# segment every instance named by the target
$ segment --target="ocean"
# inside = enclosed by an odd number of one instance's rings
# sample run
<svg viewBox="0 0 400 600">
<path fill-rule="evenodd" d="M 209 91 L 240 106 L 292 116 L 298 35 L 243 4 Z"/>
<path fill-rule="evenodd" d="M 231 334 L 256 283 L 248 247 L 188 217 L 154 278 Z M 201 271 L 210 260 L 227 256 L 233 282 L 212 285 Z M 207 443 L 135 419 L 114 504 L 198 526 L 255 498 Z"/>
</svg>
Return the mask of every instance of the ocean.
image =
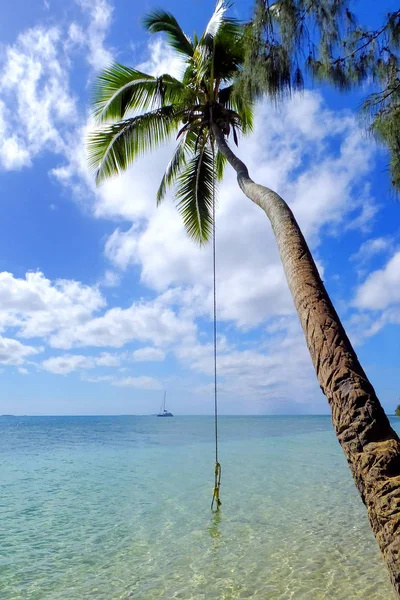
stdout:
<svg viewBox="0 0 400 600">
<path fill-rule="evenodd" d="M 381 600 L 393 597 L 384 565 L 341 450 L 334 435 L 329 416 L 220 417 L 219 457 L 222 467 L 221 512 L 210 514 L 215 459 L 213 417 L 175 417 L 169 420 L 150 417 L 121 416 L 117 417 L 0 417 L 0 600 L 232 600 L 241 599 L 264 600 Z"/>
</svg>

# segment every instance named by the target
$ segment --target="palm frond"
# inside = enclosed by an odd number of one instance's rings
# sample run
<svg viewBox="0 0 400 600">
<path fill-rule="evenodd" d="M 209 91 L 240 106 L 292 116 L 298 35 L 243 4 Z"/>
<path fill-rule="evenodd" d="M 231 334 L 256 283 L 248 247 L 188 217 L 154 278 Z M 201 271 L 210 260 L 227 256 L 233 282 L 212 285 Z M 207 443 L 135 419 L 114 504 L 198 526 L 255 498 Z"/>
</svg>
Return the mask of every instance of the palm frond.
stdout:
<svg viewBox="0 0 400 600">
<path fill-rule="evenodd" d="M 218 0 L 213 14 L 202 36 L 195 47 L 193 58 L 197 77 L 196 80 L 198 84 L 212 74 L 214 78 L 230 79 L 238 70 L 238 65 L 243 61 L 243 52 L 240 44 L 240 40 L 242 36 L 243 28 L 236 19 L 226 17 L 225 13 L 231 4 L 225 0 Z M 239 49 L 240 55 L 236 56 Z"/>
<path fill-rule="evenodd" d="M 223 154 L 218 150 L 215 157 L 215 173 L 218 180 L 218 181 L 222 181 L 224 174 L 225 167 L 227 163 L 227 160 Z"/>
<path fill-rule="evenodd" d="M 216 6 L 209 22 L 208 23 L 203 35 L 202 39 L 206 39 L 208 37 L 215 38 L 217 35 L 222 23 L 224 19 L 224 15 L 230 5 L 226 0 L 217 0 Z"/>
<path fill-rule="evenodd" d="M 157 206 L 161 203 L 164 198 L 168 188 L 175 183 L 179 174 L 182 170 L 186 163 L 186 159 L 187 153 L 195 148 L 196 141 L 196 137 L 193 132 L 187 131 L 180 140 L 162 178 L 157 194 Z"/>
<path fill-rule="evenodd" d="M 93 131 L 89 136 L 87 146 L 89 167 L 95 170 L 97 184 L 101 183 L 105 178 L 118 174 L 124 170 L 139 156 L 145 152 L 153 150 L 168 138 L 176 128 L 177 124 L 176 108 L 172 106 L 166 106 L 141 115 L 118 122 L 107 127 Z"/>
<path fill-rule="evenodd" d="M 245 51 L 244 42 L 245 27 L 235 19 L 224 18 L 214 42 L 214 76 L 225 82 L 231 81 L 240 71 L 243 64 Z"/>
<path fill-rule="evenodd" d="M 109 120 L 121 120 L 131 111 L 140 111 L 172 104 L 178 100 L 184 88 L 181 82 L 169 75 L 164 75 L 157 78 L 116 63 L 103 71 L 99 76 L 94 90 L 93 107 L 93 116 L 97 122 L 103 122 Z"/>
<path fill-rule="evenodd" d="M 225 107 L 236 112 L 239 116 L 239 124 L 241 129 L 244 134 L 251 132 L 253 128 L 253 105 L 240 94 L 235 92 L 235 86 L 232 85 L 220 90 L 218 101 Z"/>
<path fill-rule="evenodd" d="M 197 87 L 201 86 L 206 76 L 210 71 L 210 66 L 212 58 L 212 44 L 208 45 L 207 44 L 199 43 L 196 47 L 193 56 L 193 65 L 192 69 L 195 83 Z"/>
<path fill-rule="evenodd" d="M 178 209 L 183 218 L 184 223 L 188 236 L 202 244 L 209 240 L 212 230 L 212 217 L 213 195 L 215 180 L 215 176 L 212 151 L 205 142 L 198 150 L 191 159 L 187 161 L 186 166 L 179 176 L 176 196 L 178 200 Z"/>
<path fill-rule="evenodd" d="M 200 84 L 203 79 L 210 69 L 210 65 L 212 58 L 215 39 L 224 21 L 224 14 L 228 7 L 225 0 L 218 0 L 212 16 L 202 36 L 195 47 L 193 57 L 193 62 L 195 67 L 197 84 Z"/>
<path fill-rule="evenodd" d="M 124 170 L 142 153 L 153 150 L 179 129 L 177 146 L 162 178 L 157 194 L 157 205 L 163 200 L 169 187 L 173 186 L 178 209 L 182 217 L 188 236 L 203 244 L 210 238 L 213 224 L 213 205 L 216 182 L 222 180 L 227 160 L 217 149 L 214 158 L 212 146 L 212 128 L 215 123 L 227 138 L 231 133 L 236 144 L 238 131 L 249 132 L 252 127 L 252 104 L 246 104 L 245 99 L 235 92 L 237 79 L 241 72 L 244 59 L 244 26 L 225 15 L 230 5 L 229 0 L 217 0 L 214 12 L 201 39 L 194 35 L 193 41 L 185 34 L 172 14 L 158 9 L 146 16 L 144 23 L 150 33 L 165 33 L 170 46 L 185 57 L 185 70 L 181 81 L 169 75 L 155 77 L 117 63 L 110 66 L 98 78 L 93 101 L 93 115 L 102 126 L 89 136 L 87 147 L 90 167 L 95 171 L 97 183 Z"/>
<path fill-rule="evenodd" d="M 171 13 L 161 10 L 156 10 L 146 15 L 143 21 L 146 28 L 150 33 L 165 33 L 169 43 L 175 50 L 188 57 L 192 57 L 194 49 L 191 40 L 183 31 L 175 18 Z"/>
</svg>

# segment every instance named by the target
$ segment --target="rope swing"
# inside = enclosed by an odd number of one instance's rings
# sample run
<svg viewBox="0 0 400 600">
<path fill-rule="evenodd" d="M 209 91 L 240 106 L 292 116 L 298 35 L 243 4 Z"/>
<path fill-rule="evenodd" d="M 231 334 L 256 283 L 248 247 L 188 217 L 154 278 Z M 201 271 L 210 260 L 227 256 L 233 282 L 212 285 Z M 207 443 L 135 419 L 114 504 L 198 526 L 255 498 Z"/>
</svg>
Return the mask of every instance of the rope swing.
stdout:
<svg viewBox="0 0 400 600">
<path fill-rule="evenodd" d="M 214 411 L 215 433 L 215 470 L 213 494 L 211 505 L 211 510 L 215 512 L 218 511 L 222 503 L 220 498 L 221 466 L 218 459 L 218 407 L 217 384 L 217 307 L 216 284 L 216 239 L 215 216 L 215 155 L 214 144 L 212 141 L 213 163 L 213 193 L 212 216 L 213 259 L 213 316 L 214 326 L 213 330 L 214 346 Z"/>
</svg>

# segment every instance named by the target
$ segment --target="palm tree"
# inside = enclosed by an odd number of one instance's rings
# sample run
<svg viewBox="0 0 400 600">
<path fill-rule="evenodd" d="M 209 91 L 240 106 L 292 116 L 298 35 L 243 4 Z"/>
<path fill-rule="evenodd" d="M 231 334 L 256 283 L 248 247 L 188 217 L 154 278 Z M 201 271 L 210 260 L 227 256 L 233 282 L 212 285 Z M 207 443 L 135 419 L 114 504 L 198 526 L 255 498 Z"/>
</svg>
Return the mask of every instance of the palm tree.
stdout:
<svg viewBox="0 0 400 600">
<path fill-rule="evenodd" d="M 185 68 L 180 80 L 169 75 L 154 77 L 115 63 L 98 77 L 92 113 L 100 127 L 91 133 L 88 142 L 89 161 L 96 174 L 97 183 L 124 170 L 141 154 L 154 149 L 177 132 L 178 144 L 162 179 L 157 195 L 157 203 L 162 200 L 169 186 L 175 186 L 175 197 L 188 234 L 202 244 L 211 237 L 213 221 L 214 183 L 221 179 L 227 162 L 235 169 L 239 186 L 246 196 L 266 213 L 275 235 L 283 266 L 321 388 L 331 407 L 334 428 L 347 460 L 358 490 L 367 508 L 370 523 L 389 569 L 392 582 L 400 599 L 400 440 L 392 428 L 371 384 L 361 366 L 324 286 L 303 235 L 290 208 L 280 196 L 270 189 L 253 182 L 244 163 L 233 152 L 226 141 L 231 134 L 236 145 L 238 129 L 244 134 L 252 130 L 252 105 L 235 92 L 235 81 L 241 70 L 243 62 L 243 26 L 226 16 L 227 5 L 224 0 L 218 0 L 214 13 L 202 37 L 190 39 L 182 30 L 174 16 L 164 11 L 155 11 L 146 17 L 144 23 L 150 33 L 164 32 L 169 44 L 182 58 Z"/>
</svg>

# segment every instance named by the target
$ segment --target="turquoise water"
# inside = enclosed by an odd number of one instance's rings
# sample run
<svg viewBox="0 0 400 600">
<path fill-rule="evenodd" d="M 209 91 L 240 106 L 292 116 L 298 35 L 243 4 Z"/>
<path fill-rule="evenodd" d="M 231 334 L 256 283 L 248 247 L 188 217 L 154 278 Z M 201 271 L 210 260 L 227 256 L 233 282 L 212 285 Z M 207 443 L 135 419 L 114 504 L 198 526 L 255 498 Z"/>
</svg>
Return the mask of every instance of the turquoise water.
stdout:
<svg viewBox="0 0 400 600">
<path fill-rule="evenodd" d="M 347 467 L 333 433 L 329 417 L 222 417 L 220 421 L 220 459 L 222 466 L 222 512 L 212 517 L 209 509 L 214 468 L 213 427 L 212 417 L 176 417 L 168 420 L 151 417 L 1 417 L 0 422 L 0 599 L 5 600 L 157 600 L 216 600 L 251 599 L 255 600 L 386 599 L 392 598 L 386 572 Z"/>
</svg>

